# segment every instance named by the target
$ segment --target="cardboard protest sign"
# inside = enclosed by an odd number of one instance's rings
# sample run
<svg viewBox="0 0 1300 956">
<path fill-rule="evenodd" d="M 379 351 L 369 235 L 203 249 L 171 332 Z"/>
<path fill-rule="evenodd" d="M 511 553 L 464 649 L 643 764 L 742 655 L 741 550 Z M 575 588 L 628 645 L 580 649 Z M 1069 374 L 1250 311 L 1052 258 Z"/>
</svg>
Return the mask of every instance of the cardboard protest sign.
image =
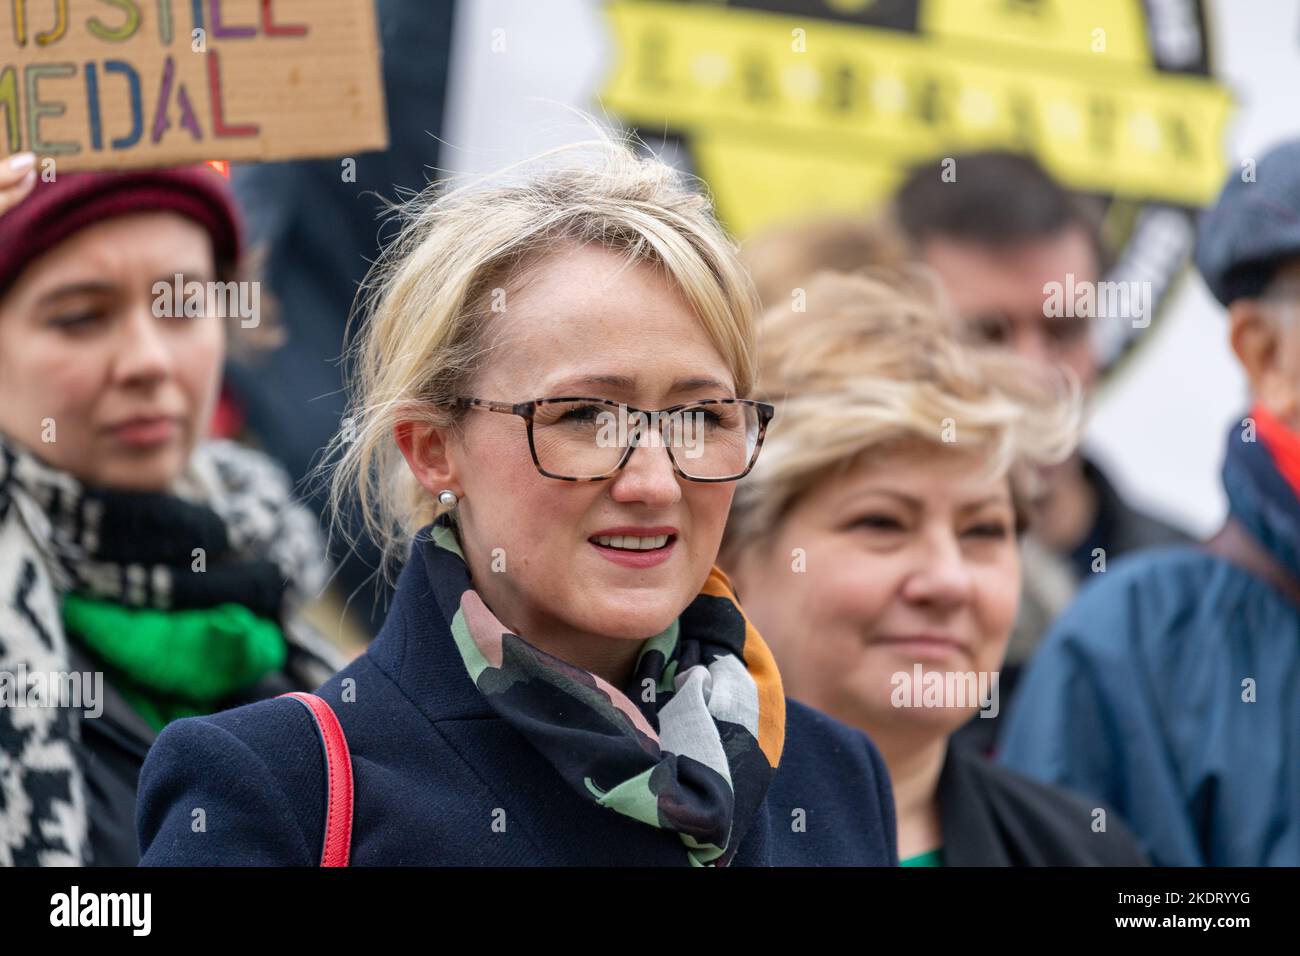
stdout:
<svg viewBox="0 0 1300 956">
<path fill-rule="evenodd" d="M 262 160 L 314 156 L 342 156 L 386 147 L 387 137 L 375 10 L 373 0 L 4 0 L 0 5 L 0 155 L 27 149 L 55 161 L 57 170 L 171 165 L 206 160 Z"/>
</svg>

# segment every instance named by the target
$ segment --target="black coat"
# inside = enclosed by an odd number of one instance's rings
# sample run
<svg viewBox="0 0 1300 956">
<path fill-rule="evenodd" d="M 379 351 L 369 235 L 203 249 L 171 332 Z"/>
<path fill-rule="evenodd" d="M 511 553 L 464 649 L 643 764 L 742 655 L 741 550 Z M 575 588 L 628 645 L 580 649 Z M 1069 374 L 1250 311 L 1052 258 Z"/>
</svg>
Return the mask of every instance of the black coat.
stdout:
<svg viewBox="0 0 1300 956">
<path fill-rule="evenodd" d="M 336 711 L 352 755 L 355 801 L 351 855 L 353 865 L 550 866 L 685 866 L 689 861 L 678 836 L 603 808 L 577 792 L 522 734 L 497 714 L 470 677 L 430 585 L 425 562 L 414 555 L 401 574 L 390 615 L 369 649 L 317 691 Z M 173 721 L 159 736 L 141 772 L 138 823 L 144 865 L 316 865 L 321 856 L 325 816 L 325 773 L 321 742 L 305 709 L 294 701 L 265 701 L 214 715 Z M 896 827 L 890 786 L 883 760 L 867 736 L 795 701 L 787 700 L 784 749 L 765 799 L 741 842 L 732 865 L 896 865 Z M 191 826 L 193 808 L 205 807 L 208 830 L 197 834 Z"/>
<path fill-rule="evenodd" d="M 995 765 L 967 747 L 952 741 L 937 785 L 945 866 L 1144 866 L 1149 864 L 1134 836 L 1109 808 Z M 1105 832 L 1094 832 L 1094 808 L 1105 809 Z"/>
<path fill-rule="evenodd" d="M 101 715 L 80 721 L 80 742 L 76 752 L 84 777 L 91 857 L 89 863 L 94 866 L 136 866 L 140 857 L 136 831 L 136 797 L 139 774 L 156 733 L 115 687 L 111 675 L 104 675 Z M 317 682 L 310 677 L 328 671 L 325 661 L 305 649 L 291 643 L 285 668 L 267 675 L 253 687 L 224 702 L 225 708 L 289 692 L 309 689 Z M 103 663 L 88 653 L 73 634 L 67 638 L 71 671 L 92 672 L 103 669 Z"/>
</svg>

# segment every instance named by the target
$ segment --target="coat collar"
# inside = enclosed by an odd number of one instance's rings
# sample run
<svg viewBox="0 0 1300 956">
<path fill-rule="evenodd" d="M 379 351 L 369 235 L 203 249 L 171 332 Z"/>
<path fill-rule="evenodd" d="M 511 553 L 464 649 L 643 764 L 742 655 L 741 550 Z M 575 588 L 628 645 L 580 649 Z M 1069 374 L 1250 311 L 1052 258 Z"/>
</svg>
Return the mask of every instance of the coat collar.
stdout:
<svg viewBox="0 0 1300 956">
<path fill-rule="evenodd" d="M 496 716 L 495 712 L 473 683 L 456 646 L 450 628 L 432 589 L 429 566 L 429 553 L 435 546 L 422 531 L 415 539 L 396 586 L 393 602 L 381 630 L 366 652 L 395 682 L 404 695 L 431 720 Z"/>
<path fill-rule="evenodd" d="M 937 788 L 937 792 L 944 843 L 944 861 L 946 866 L 1007 866 L 1011 864 L 984 777 L 980 772 L 980 757 L 965 750 L 962 746 L 950 740 Z"/>
<path fill-rule="evenodd" d="M 1284 574 L 1300 581 L 1300 438 L 1258 403 L 1242 421 L 1255 421 L 1257 432 L 1256 436 L 1247 436 L 1236 423 L 1230 431 L 1222 474 L 1223 486 L 1228 499 L 1230 514 L 1257 542 Z"/>
</svg>

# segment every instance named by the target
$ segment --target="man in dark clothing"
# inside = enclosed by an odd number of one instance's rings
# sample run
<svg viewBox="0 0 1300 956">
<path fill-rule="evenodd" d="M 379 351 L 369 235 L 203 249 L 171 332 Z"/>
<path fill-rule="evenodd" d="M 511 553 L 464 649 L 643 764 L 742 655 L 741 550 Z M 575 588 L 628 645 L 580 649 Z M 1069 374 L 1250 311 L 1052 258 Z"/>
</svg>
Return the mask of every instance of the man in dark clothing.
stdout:
<svg viewBox="0 0 1300 956">
<path fill-rule="evenodd" d="M 378 0 L 390 144 L 387 151 L 356 156 L 237 167 L 233 175 L 234 188 L 246 212 L 251 243 L 265 248 L 263 267 L 287 341 L 263 362 L 230 365 L 227 377 L 253 438 L 285 466 L 296 482 L 308 476 L 324 445 L 338 432 L 346 406 L 341 365 L 345 326 L 358 286 L 388 235 L 380 224 L 381 197 L 392 199 L 425 186 L 436 170 L 447 80 L 454 3 L 450 0 L 414 4 L 397 0 Z M 340 563 L 339 580 L 362 625 L 373 634 L 382 621 L 390 590 L 374 573 L 380 558 L 374 545 L 363 537 L 355 554 L 336 541 L 334 558 Z M 327 493 L 319 481 L 302 489 L 310 507 L 324 515 Z"/>
<path fill-rule="evenodd" d="M 934 270 L 955 313 L 977 341 L 1004 345 L 1033 361 L 1067 367 L 1090 396 L 1100 371 L 1087 316 L 1049 316 L 1044 286 L 1052 282 L 1077 288 L 1100 279 L 1107 261 L 1092 208 L 1062 189 L 1033 158 L 1008 152 L 989 151 L 927 162 L 912 170 L 895 194 L 891 215 L 915 257 Z M 1188 541 L 1186 534 L 1128 505 L 1098 465 L 1080 452 L 1047 474 L 1045 493 L 1034 512 L 1031 535 L 1025 541 L 1023 602 L 999 684 L 1005 711 L 1020 670 L 1048 627 L 1092 574 L 1120 555 L 1142 548 Z M 991 748 L 999 720 L 975 720 L 957 736 L 987 752 Z"/>
</svg>

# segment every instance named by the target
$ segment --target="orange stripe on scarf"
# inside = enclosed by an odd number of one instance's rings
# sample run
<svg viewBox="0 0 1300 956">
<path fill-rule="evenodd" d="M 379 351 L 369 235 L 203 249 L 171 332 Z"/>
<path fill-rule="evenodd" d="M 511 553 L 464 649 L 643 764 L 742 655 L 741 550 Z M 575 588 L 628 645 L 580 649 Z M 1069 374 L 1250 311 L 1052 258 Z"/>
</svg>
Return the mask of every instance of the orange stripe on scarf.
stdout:
<svg viewBox="0 0 1300 956">
<path fill-rule="evenodd" d="M 781 680 L 775 659 L 766 643 L 745 614 L 735 594 L 733 587 L 725 572 L 714 565 L 700 593 L 728 599 L 738 610 L 745 622 L 746 631 L 742 659 L 757 688 L 759 711 L 758 744 L 773 768 L 777 767 L 783 750 L 785 730 L 785 698 Z"/>
</svg>

